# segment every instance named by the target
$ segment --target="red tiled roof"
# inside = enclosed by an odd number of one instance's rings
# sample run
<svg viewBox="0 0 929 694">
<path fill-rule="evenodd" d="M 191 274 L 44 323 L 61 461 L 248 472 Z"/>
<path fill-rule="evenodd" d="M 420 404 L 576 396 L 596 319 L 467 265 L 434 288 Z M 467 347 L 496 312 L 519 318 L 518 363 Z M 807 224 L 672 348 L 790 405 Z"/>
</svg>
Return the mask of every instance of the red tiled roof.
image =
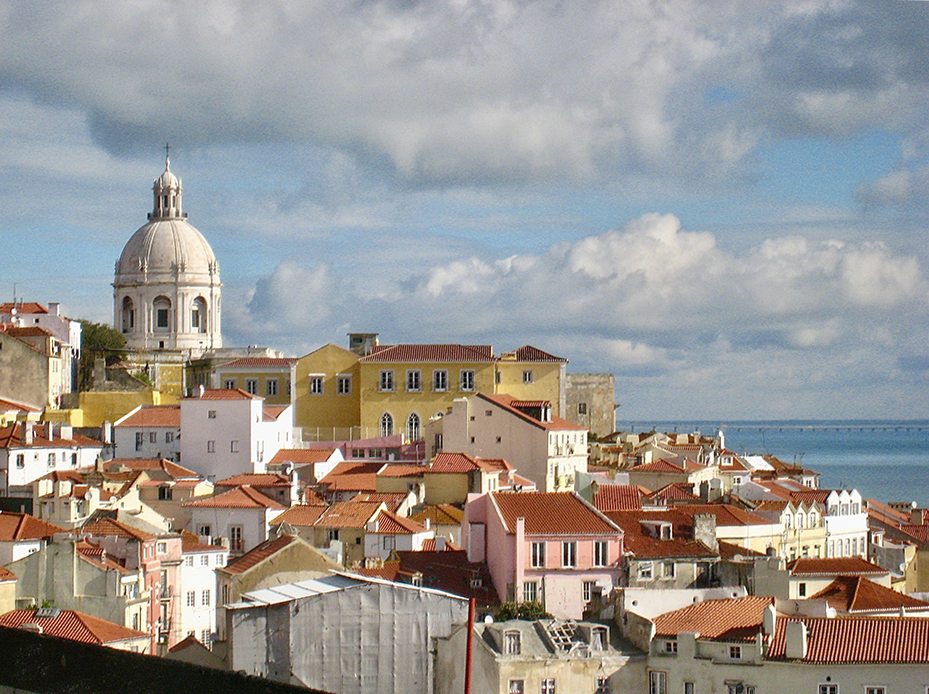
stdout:
<svg viewBox="0 0 929 694">
<path fill-rule="evenodd" d="M 384 506 L 380 503 L 374 502 L 341 502 L 328 507 L 317 521 L 316 525 L 325 528 L 346 528 L 363 529 L 368 521 Z"/>
<path fill-rule="evenodd" d="M 524 345 L 511 352 L 515 357 L 515 361 L 524 362 L 549 362 L 568 363 L 567 359 L 552 355 L 529 345 Z"/>
<path fill-rule="evenodd" d="M 242 485 L 211 497 L 189 501 L 181 504 L 185 507 L 210 508 L 251 508 L 256 509 L 260 508 L 276 510 L 286 508 L 278 502 L 247 485 Z"/>
<path fill-rule="evenodd" d="M 497 492 L 490 494 L 490 499 L 502 515 L 507 531 L 511 533 L 515 532 L 517 518 L 521 517 L 525 518 L 525 535 L 614 535 L 620 532 L 619 528 L 573 492 Z"/>
<path fill-rule="evenodd" d="M 42 409 L 19 403 L 4 398 L 0 398 L 0 410 L 9 411 L 38 412 Z"/>
<path fill-rule="evenodd" d="M 152 458 L 154 459 L 113 459 L 106 462 L 105 467 L 109 472 L 122 471 L 162 471 L 169 477 L 176 480 L 185 479 L 200 479 L 200 475 L 196 472 L 171 461 L 164 459 Z"/>
<path fill-rule="evenodd" d="M 0 514 L 0 541 L 17 541 L 43 539 L 49 538 L 56 533 L 67 532 L 64 528 L 51 524 L 27 514 L 3 511 Z"/>
<path fill-rule="evenodd" d="M 417 513 L 412 515 L 411 519 L 424 524 L 428 519 L 432 527 L 439 525 L 460 525 L 463 519 L 463 511 L 454 506 L 447 504 L 441 504 L 427 506 Z"/>
<path fill-rule="evenodd" d="M 671 539 L 661 539 L 649 535 L 642 522 L 654 520 L 654 513 L 633 510 L 610 512 L 607 516 L 624 531 L 624 550 L 632 552 L 637 559 L 684 558 L 693 558 L 704 559 L 716 557 L 716 553 L 700 542 L 684 537 L 678 537 L 673 531 Z"/>
<path fill-rule="evenodd" d="M 246 485 L 253 487 L 291 487 L 291 482 L 285 475 L 274 473 L 245 473 L 232 476 L 215 482 L 214 487 L 232 487 Z"/>
<path fill-rule="evenodd" d="M 280 358 L 258 357 L 248 357 L 235 360 L 217 367 L 215 371 L 220 372 L 229 368 L 288 368 L 299 359 L 295 358 Z"/>
<path fill-rule="evenodd" d="M 292 506 L 273 520 L 272 527 L 278 527 L 285 522 L 294 527 L 313 527 L 328 507 L 324 505 L 313 505 L 301 504 Z"/>
<path fill-rule="evenodd" d="M 384 503 L 389 511 L 396 513 L 398 509 L 407 498 L 407 494 L 402 492 L 395 492 L 391 493 L 385 492 L 362 492 L 349 499 L 349 503 L 375 502 Z"/>
<path fill-rule="evenodd" d="M 240 574 L 244 572 L 295 542 L 300 541 L 294 536 L 284 535 L 278 538 L 267 540 L 258 545 L 243 555 L 231 561 L 226 565 L 217 569 L 228 574 Z"/>
<path fill-rule="evenodd" d="M 65 439 L 54 433 L 50 439 L 46 435 L 46 428 L 49 423 L 28 422 L 30 423 L 15 423 L 0 429 L 0 448 L 62 448 L 85 447 L 102 447 L 102 442 L 77 433 L 72 433 L 71 439 Z M 23 442 L 23 426 L 31 426 L 33 434 L 33 442 L 30 446 Z"/>
<path fill-rule="evenodd" d="M 386 510 L 382 510 L 375 518 L 374 521 L 377 525 L 373 533 L 378 534 L 400 535 L 426 532 L 428 530 L 424 526 L 410 519 L 399 516 Z"/>
<path fill-rule="evenodd" d="M 641 509 L 641 500 L 647 490 L 637 485 L 623 485 L 605 484 L 598 487 L 593 500 L 594 506 L 603 512 L 612 511 L 618 511 L 637 510 Z"/>
<path fill-rule="evenodd" d="M 786 660 L 786 631 L 788 622 L 801 621 L 806 627 L 808 635 L 805 662 L 834 664 L 885 663 L 929 664 L 929 619 L 917 617 L 913 618 L 867 617 L 837 617 L 833 618 L 778 618 L 775 632 L 767 654 L 768 660 Z"/>
<path fill-rule="evenodd" d="M 289 407 L 289 405 L 263 405 L 263 421 L 268 422 L 277 420 Z"/>
<path fill-rule="evenodd" d="M 839 576 L 886 575 L 890 571 L 859 557 L 837 557 L 835 558 L 800 558 L 788 563 L 787 568 L 792 576 L 813 576 L 834 575 Z"/>
<path fill-rule="evenodd" d="M 383 462 L 363 462 L 345 461 L 337 464 L 329 473 L 319 480 L 319 484 L 327 487 L 329 491 L 376 491 L 376 474 L 384 464 Z"/>
<path fill-rule="evenodd" d="M 5 302 L 0 305 L 0 314 L 11 314 L 14 307 L 19 315 L 28 314 L 48 314 L 47 308 L 41 304 L 36 302 Z"/>
<path fill-rule="evenodd" d="M 898 527 L 904 524 L 909 524 L 910 520 L 909 514 L 904 513 L 892 508 L 887 505 L 872 499 L 865 500 L 866 509 L 870 517 Z"/>
<path fill-rule="evenodd" d="M 684 474 L 688 474 L 700 471 L 704 469 L 704 467 L 687 458 L 677 457 L 669 459 L 660 459 L 647 463 L 633 467 L 630 471 L 631 473 L 644 472 L 654 472 Z"/>
<path fill-rule="evenodd" d="M 157 536 L 147 532 L 133 527 L 127 524 L 112 518 L 101 518 L 87 523 L 80 528 L 82 532 L 98 537 L 114 536 L 126 539 L 130 539 L 138 541 L 144 541 L 153 539 Z"/>
<path fill-rule="evenodd" d="M 421 344 L 380 345 L 373 348 L 372 353 L 360 359 L 362 363 L 398 362 L 490 362 L 494 361 L 491 345 Z"/>
<path fill-rule="evenodd" d="M 692 516 L 698 513 L 710 513 L 716 516 L 716 527 L 725 527 L 755 525 L 772 525 L 771 521 L 757 514 L 726 504 L 680 504 L 674 508 Z"/>
<path fill-rule="evenodd" d="M 180 405 L 154 405 L 150 406 L 144 406 L 135 412 L 117 421 L 113 426 L 122 427 L 158 427 L 179 428 L 181 420 Z"/>
<path fill-rule="evenodd" d="M 240 388 L 234 389 L 205 389 L 202 395 L 197 394 L 190 396 L 190 399 L 213 400 L 242 400 L 261 399 L 259 396 L 250 394 Z"/>
<path fill-rule="evenodd" d="M 656 491 L 646 494 L 644 498 L 648 500 L 681 501 L 692 501 L 700 498 L 691 492 L 692 485 L 681 483 L 670 483 Z"/>
<path fill-rule="evenodd" d="M 904 524 L 899 527 L 899 529 L 911 537 L 923 543 L 929 543 L 929 525 L 920 525 Z"/>
<path fill-rule="evenodd" d="M 440 452 L 436 456 L 429 467 L 425 472 L 440 474 L 466 474 L 478 469 L 478 464 L 474 458 L 466 454 L 462 453 Z"/>
<path fill-rule="evenodd" d="M 493 403 L 511 413 L 517 416 L 523 420 L 543 429 L 559 431 L 567 430 L 572 431 L 587 431 L 586 428 L 559 417 L 553 415 L 550 422 L 543 422 L 525 413 L 513 406 L 513 402 L 520 402 L 508 394 L 495 394 L 479 393 L 478 397 Z"/>
<path fill-rule="evenodd" d="M 892 611 L 899 612 L 900 607 L 925 610 L 929 609 L 929 602 L 925 602 L 891 589 L 860 576 L 839 576 L 825 588 L 814 595 L 810 599 L 824 600 L 831 606 L 840 611 L 851 613 L 858 612 Z"/>
<path fill-rule="evenodd" d="M 0 565 L 0 582 L 6 582 L 19 580 L 17 576 L 5 568 Z"/>
<path fill-rule="evenodd" d="M 274 456 L 268 464 L 270 466 L 278 465 L 286 462 L 290 462 L 299 465 L 327 461 L 333 454 L 333 449 L 280 449 Z"/>
<path fill-rule="evenodd" d="M 207 552 L 216 552 L 225 551 L 225 548 L 220 545 L 216 545 L 201 543 L 198 536 L 186 530 L 181 530 L 182 544 L 182 553 L 189 554 Z"/>
<path fill-rule="evenodd" d="M 148 634 L 95 617 L 71 610 L 61 610 L 55 617 L 38 617 L 36 608 L 25 610 L 15 610 L 0 616 L 0 626 L 18 628 L 27 623 L 35 623 L 41 626 L 43 634 L 91 644 L 102 645 L 127 640 L 145 638 Z"/>
<path fill-rule="evenodd" d="M 762 629 L 765 609 L 774 604 L 774 598 L 768 597 L 747 596 L 740 598 L 702 601 L 659 616 L 653 620 L 656 628 L 656 636 L 675 636 L 684 632 L 698 632 L 703 639 L 726 641 L 752 641 Z"/>
<path fill-rule="evenodd" d="M 427 468 L 421 465 L 400 463 L 384 463 L 382 467 L 377 474 L 378 476 L 388 478 L 417 477 L 422 475 L 426 472 Z"/>
<path fill-rule="evenodd" d="M 421 551 L 426 552 L 434 552 L 438 551 L 436 548 L 436 538 L 426 538 L 423 542 Z M 444 545 L 444 549 L 441 551 L 461 551 L 462 548 L 453 543 L 446 538 Z"/>
</svg>

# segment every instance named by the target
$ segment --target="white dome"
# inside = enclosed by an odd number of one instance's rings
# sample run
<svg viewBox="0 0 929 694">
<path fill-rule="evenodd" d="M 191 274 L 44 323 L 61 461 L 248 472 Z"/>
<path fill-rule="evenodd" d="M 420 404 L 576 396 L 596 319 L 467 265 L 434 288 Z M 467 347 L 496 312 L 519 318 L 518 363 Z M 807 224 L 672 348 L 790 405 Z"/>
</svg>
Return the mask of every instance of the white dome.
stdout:
<svg viewBox="0 0 929 694">
<path fill-rule="evenodd" d="M 149 222 L 137 230 L 125 245 L 116 267 L 117 281 L 126 280 L 132 275 L 147 276 L 155 280 L 155 275 L 170 275 L 180 278 L 186 274 L 191 280 L 208 278 L 219 273 L 217 261 L 209 244 L 200 232 L 184 219 L 168 219 Z"/>
</svg>

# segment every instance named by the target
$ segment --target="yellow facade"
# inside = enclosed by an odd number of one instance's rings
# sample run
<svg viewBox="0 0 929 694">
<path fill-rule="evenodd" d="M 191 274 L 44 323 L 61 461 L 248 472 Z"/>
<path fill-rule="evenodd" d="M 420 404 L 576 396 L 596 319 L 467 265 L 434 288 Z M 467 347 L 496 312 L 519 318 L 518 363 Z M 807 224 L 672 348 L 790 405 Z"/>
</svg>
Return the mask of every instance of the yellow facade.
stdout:
<svg viewBox="0 0 929 694">
<path fill-rule="evenodd" d="M 89 391 L 79 393 L 78 408 L 63 410 L 46 410 L 44 418 L 48 421 L 65 423 L 80 427 L 97 427 L 107 421 L 112 423 L 140 405 L 176 404 L 179 400 L 177 396 L 168 396 L 157 390 L 146 389 L 135 391 Z"/>
<path fill-rule="evenodd" d="M 565 383 L 565 366 L 563 362 L 533 362 L 510 360 L 505 353 L 496 364 L 498 374 L 495 393 L 510 395 L 519 400 L 532 401 L 545 400 L 551 403 L 553 416 L 566 417 L 561 408 Z"/>
<path fill-rule="evenodd" d="M 274 367 L 263 369 L 257 367 L 246 370 L 238 369 L 233 372 L 227 372 L 220 367 L 216 369 L 218 387 L 224 389 L 239 389 L 263 397 L 265 405 L 280 406 L 286 406 L 290 404 L 291 398 L 291 374 L 289 369 L 284 370 Z"/>
<path fill-rule="evenodd" d="M 361 438 L 365 435 L 360 430 L 360 375 L 358 355 L 334 345 L 329 344 L 297 360 L 292 381 L 295 425 L 303 428 L 304 441 Z"/>
</svg>

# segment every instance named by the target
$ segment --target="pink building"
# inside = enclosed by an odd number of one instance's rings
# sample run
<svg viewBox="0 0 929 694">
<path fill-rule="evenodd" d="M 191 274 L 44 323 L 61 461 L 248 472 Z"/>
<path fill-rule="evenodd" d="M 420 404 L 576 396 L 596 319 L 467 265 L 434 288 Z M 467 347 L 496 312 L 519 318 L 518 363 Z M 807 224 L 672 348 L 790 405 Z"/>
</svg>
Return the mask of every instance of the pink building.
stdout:
<svg viewBox="0 0 929 694">
<path fill-rule="evenodd" d="M 582 619 L 586 610 L 595 610 L 623 580 L 623 531 L 594 507 L 573 492 L 492 492 L 480 495 L 469 495 L 462 524 L 462 544 L 467 549 L 469 562 L 486 562 L 501 601 L 538 601 L 557 618 Z"/>
</svg>

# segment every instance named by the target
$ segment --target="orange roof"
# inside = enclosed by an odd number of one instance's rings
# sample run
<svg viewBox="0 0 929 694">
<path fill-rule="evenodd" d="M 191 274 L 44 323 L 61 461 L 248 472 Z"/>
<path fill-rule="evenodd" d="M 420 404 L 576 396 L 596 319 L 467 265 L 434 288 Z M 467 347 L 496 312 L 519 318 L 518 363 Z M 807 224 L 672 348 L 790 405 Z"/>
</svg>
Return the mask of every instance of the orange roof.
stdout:
<svg viewBox="0 0 929 694">
<path fill-rule="evenodd" d="M 16 581 L 18 578 L 17 576 L 5 568 L 0 566 L 0 582 Z"/>
<path fill-rule="evenodd" d="M 644 498 L 650 501 L 654 500 L 673 501 L 686 501 L 699 500 L 698 496 L 692 493 L 692 485 L 681 483 L 670 483 L 656 491 L 646 494 Z"/>
<path fill-rule="evenodd" d="M 674 508 L 692 516 L 698 513 L 710 513 L 716 516 L 716 527 L 727 527 L 753 525 L 772 525 L 771 521 L 757 514 L 726 504 L 680 504 Z"/>
<path fill-rule="evenodd" d="M 552 355 L 529 345 L 525 345 L 518 348 L 511 353 L 515 355 L 515 361 L 524 362 L 547 362 L 568 363 L 567 359 Z"/>
<path fill-rule="evenodd" d="M 436 538 L 426 538 L 423 542 L 421 551 L 426 552 L 433 552 L 440 551 L 436 549 Z M 441 551 L 461 551 L 462 548 L 446 539 L 444 545 L 444 549 Z"/>
<path fill-rule="evenodd" d="M 394 535 L 405 534 L 413 534 L 427 532 L 427 529 L 422 525 L 410 519 L 399 516 L 386 510 L 383 510 L 373 519 L 377 526 L 373 533 Z"/>
<path fill-rule="evenodd" d="M 288 368 L 298 360 L 294 358 L 247 357 L 238 359 L 215 368 L 218 373 L 229 368 Z"/>
<path fill-rule="evenodd" d="M 268 422 L 277 420 L 290 406 L 288 405 L 263 405 L 263 421 Z"/>
<path fill-rule="evenodd" d="M 384 463 L 382 468 L 377 473 L 378 476 L 390 478 L 415 477 L 423 475 L 428 469 L 424 466 L 415 464 L 395 463 Z"/>
<path fill-rule="evenodd" d="M 376 513 L 383 508 L 383 504 L 375 502 L 339 502 L 327 508 L 316 523 L 317 526 L 327 528 L 348 528 L 363 529 L 368 521 L 372 520 Z"/>
<path fill-rule="evenodd" d="M 243 555 L 231 561 L 225 566 L 217 570 L 230 574 L 240 574 L 275 554 L 291 544 L 300 540 L 294 536 L 284 535 L 278 538 L 267 540 L 258 545 Z"/>
<path fill-rule="evenodd" d="M 41 409 L 13 401 L 4 398 L 0 398 L 0 409 L 7 411 L 39 412 L 41 411 Z"/>
<path fill-rule="evenodd" d="M 56 533 L 67 532 L 64 528 L 51 524 L 27 514 L 3 511 L 0 514 L 0 541 L 15 541 L 44 539 L 49 538 Z"/>
<path fill-rule="evenodd" d="M 112 518 L 101 518 L 85 524 L 81 527 L 81 531 L 90 535 L 100 537 L 114 536 L 126 539 L 130 539 L 138 541 L 144 541 L 154 539 L 156 535 L 138 529 Z"/>
<path fill-rule="evenodd" d="M 230 487 L 246 485 L 253 487 L 290 487 L 292 483 L 285 475 L 274 473 L 245 473 L 232 476 L 215 482 L 214 487 Z"/>
<path fill-rule="evenodd" d="M 656 472 L 665 473 L 688 474 L 700 471 L 704 469 L 704 467 L 687 458 L 676 456 L 674 458 L 653 460 L 652 462 L 636 466 L 630 470 L 631 473 L 642 472 Z"/>
<path fill-rule="evenodd" d="M 186 530 L 181 530 L 182 546 L 182 551 L 184 554 L 199 553 L 210 551 L 220 552 L 226 551 L 224 547 L 220 545 L 214 545 L 201 543 L 198 536 Z"/>
<path fill-rule="evenodd" d="M 642 521 L 654 520 L 656 516 L 652 513 L 632 510 L 609 512 L 609 518 L 624 531 L 624 550 L 631 551 L 637 559 L 686 558 L 697 558 L 701 559 L 712 558 L 718 555 L 702 543 L 687 537 L 677 536 L 673 531 L 671 539 L 661 539 L 649 535 Z"/>
<path fill-rule="evenodd" d="M 329 473 L 319 480 L 319 484 L 327 487 L 329 491 L 376 491 L 376 474 L 384 464 L 383 462 L 369 463 L 346 461 L 337 464 Z"/>
<path fill-rule="evenodd" d="M 908 608 L 925 610 L 929 609 L 929 602 L 925 602 L 886 587 L 860 576 L 841 576 L 810 598 L 825 600 L 831 606 L 838 610 L 849 613 L 860 612 L 890 611 L 899 613 L 901 608 Z"/>
<path fill-rule="evenodd" d="M 571 492 L 490 492 L 490 499 L 502 515 L 505 526 L 509 533 L 515 532 L 517 518 L 521 517 L 525 518 L 525 535 L 615 535 L 621 532 L 618 527 L 577 495 Z"/>
<path fill-rule="evenodd" d="M 103 447 L 101 442 L 78 433 L 72 433 L 71 439 L 66 439 L 54 434 L 50 438 L 46 436 L 46 430 L 48 423 L 28 422 L 30 423 L 15 423 L 9 426 L 0 428 L 0 448 L 44 448 Z M 23 427 L 28 425 L 32 428 L 34 442 L 30 445 L 23 442 Z"/>
<path fill-rule="evenodd" d="M 185 507 L 208 508 L 251 508 L 256 509 L 260 508 L 276 510 L 286 508 L 278 502 L 247 485 L 242 485 L 213 496 L 186 502 L 181 505 Z"/>
<path fill-rule="evenodd" d="M 268 463 L 269 466 L 279 465 L 285 462 L 290 462 L 296 464 L 307 464 L 327 461 L 333 454 L 333 449 L 280 449 Z"/>
<path fill-rule="evenodd" d="M 762 631 L 764 612 L 767 607 L 774 604 L 774 598 L 768 597 L 747 596 L 739 598 L 703 601 L 661 615 L 654 619 L 657 636 L 676 636 L 683 632 L 698 632 L 701 638 L 722 641 L 752 641 L 758 633 Z"/>
<path fill-rule="evenodd" d="M 372 502 L 380 502 L 384 503 L 389 511 L 396 513 L 398 509 L 407 498 L 407 494 L 402 492 L 395 492 L 391 493 L 385 492 L 362 492 L 347 500 L 351 503 Z"/>
<path fill-rule="evenodd" d="M 479 393 L 478 397 L 493 403 L 525 421 L 545 430 L 550 430 L 561 431 L 565 430 L 576 431 L 587 431 L 586 428 L 562 418 L 553 415 L 550 422 L 543 422 L 521 411 L 514 406 L 514 403 L 519 403 L 520 401 L 510 395 Z"/>
<path fill-rule="evenodd" d="M 478 469 L 477 460 L 466 454 L 462 453 L 440 452 L 435 457 L 428 469 L 427 472 L 441 474 L 465 474 Z"/>
<path fill-rule="evenodd" d="M 310 505 L 302 504 L 292 506 L 273 520 L 272 527 L 277 527 L 285 522 L 294 527 L 313 527 L 327 509 L 328 507 L 324 505 Z"/>
<path fill-rule="evenodd" d="M 440 525 L 460 525 L 463 519 L 463 511 L 454 506 L 447 504 L 440 504 L 427 506 L 417 513 L 412 515 L 411 519 L 424 524 L 427 518 L 433 527 Z"/>
<path fill-rule="evenodd" d="M 197 394 L 190 396 L 190 399 L 213 400 L 240 400 L 263 399 L 258 396 L 250 394 L 243 390 L 238 388 L 234 389 L 205 389 L 202 395 Z"/>
<path fill-rule="evenodd" d="M 414 344 L 375 346 L 371 354 L 358 360 L 363 363 L 397 362 L 494 362 L 492 347 L 487 345 L 428 344 L 424 345 Z"/>
<path fill-rule="evenodd" d="M 800 558 L 788 563 L 787 568 L 792 576 L 811 576 L 834 575 L 838 576 L 886 575 L 890 571 L 859 557 L 816 558 Z"/>
<path fill-rule="evenodd" d="M 118 471 L 162 471 L 169 477 L 175 479 L 201 479 L 199 474 L 178 464 L 165 459 L 151 458 L 153 459 L 112 459 L 105 463 L 106 469 L 111 472 Z"/>
<path fill-rule="evenodd" d="M 808 650 L 804 662 L 839 664 L 868 663 L 906 663 L 929 664 L 929 619 L 918 617 L 914 618 L 864 617 L 857 616 L 828 618 L 796 618 L 778 619 L 772 641 L 767 654 L 768 660 L 786 660 L 786 632 L 788 622 L 800 621 L 806 626 Z"/>
<path fill-rule="evenodd" d="M 18 314 L 48 314 L 47 308 L 41 304 L 36 302 L 5 302 L 0 305 L 0 314 L 11 314 L 14 307 Z"/>
<path fill-rule="evenodd" d="M 613 511 L 637 510 L 641 508 L 641 499 L 647 491 L 642 487 L 634 485 L 605 484 L 598 486 L 593 501 L 595 507 L 604 512 Z"/>
<path fill-rule="evenodd" d="M 156 427 L 179 428 L 181 422 L 180 405 L 153 405 L 151 406 L 144 406 L 116 422 L 113 426 L 124 427 Z"/>
<path fill-rule="evenodd" d="M 85 643 L 100 645 L 134 639 L 147 638 L 148 634 L 79 612 L 70 610 L 59 610 L 55 608 L 44 608 L 44 610 L 30 609 L 13 611 L 0 616 L 0 626 L 18 628 L 27 623 L 35 623 L 41 626 L 43 634 Z M 41 614 L 50 614 L 47 618 Z"/>
</svg>

